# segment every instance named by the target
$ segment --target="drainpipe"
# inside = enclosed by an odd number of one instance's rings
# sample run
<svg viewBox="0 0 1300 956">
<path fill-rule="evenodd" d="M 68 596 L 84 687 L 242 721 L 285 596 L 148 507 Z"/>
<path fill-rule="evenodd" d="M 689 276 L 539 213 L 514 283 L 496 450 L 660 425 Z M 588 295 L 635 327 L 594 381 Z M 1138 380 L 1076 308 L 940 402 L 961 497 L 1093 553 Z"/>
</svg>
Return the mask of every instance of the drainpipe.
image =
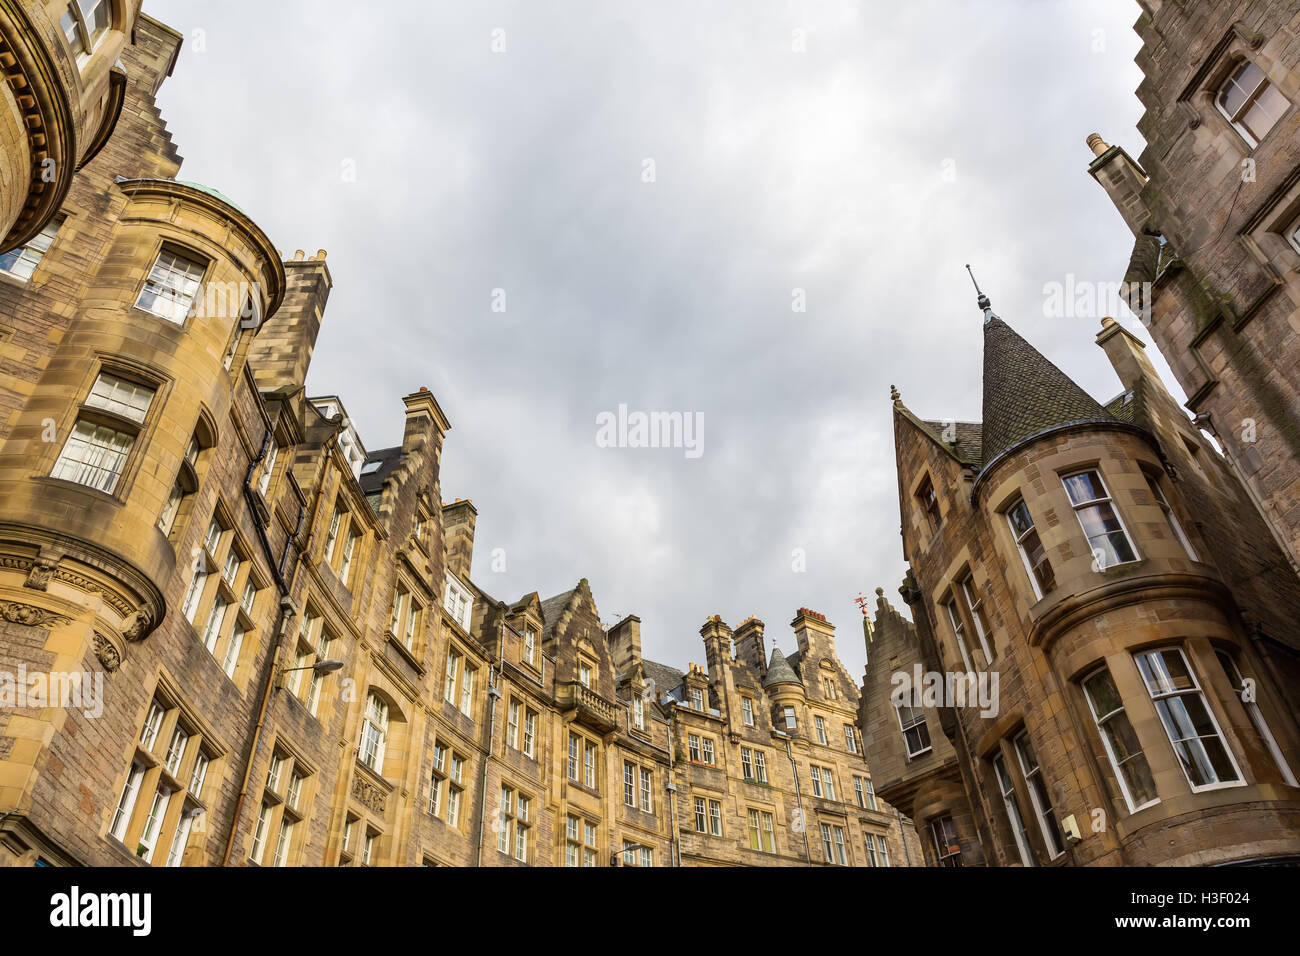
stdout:
<svg viewBox="0 0 1300 956">
<path fill-rule="evenodd" d="M 279 667 L 283 640 L 290 621 L 297 614 L 297 609 L 286 592 L 280 596 L 279 614 L 275 640 L 268 667 L 263 679 L 263 689 L 257 720 L 245 758 L 245 767 L 240 790 L 231 820 L 230 830 L 220 866 L 229 865 L 242 811 L 249 789 L 255 756 L 258 749 L 276 673 Z"/>
<path fill-rule="evenodd" d="M 479 824 L 476 866 L 482 867 L 484 827 L 486 815 L 487 777 L 488 765 L 493 755 L 495 715 L 498 700 L 501 696 L 501 692 L 494 677 L 497 671 L 496 665 L 492 663 L 489 667 L 489 689 L 490 711 L 487 726 L 487 747 L 485 757 L 482 763 Z M 503 632 L 500 639 L 504 639 Z"/>
<path fill-rule="evenodd" d="M 290 596 L 290 589 L 283 577 L 292 544 L 301 530 L 306 511 L 300 503 L 297 530 L 287 538 L 284 552 L 277 563 L 254 501 L 250 484 L 256 468 L 264 459 L 272 439 L 272 430 L 268 424 L 258 455 L 250 464 L 244 479 L 244 493 L 258 538 L 261 544 L 279 594 L 279 610 L 275 631 L 276 635 L 263 681 L 263 685 L 257 720 L 245 756 L 245 767 L 240 790 L 232 816 L 229 834 L 221 861 L 222 867 L 229 864 L 238 830 L 243 807 L 248 795 L 254 761 L 258 749 L 272 690 L 280 662 L 282 647 L 289 623 L 297 614 L 297 609 Z"/>
<path fill-rule="evenodd" d="M 910 858 L 910 853 L 908 849 L 905 829 L 902 820 L 901 813 L 896 805 L 894 808 L 900 831 L 900 838 L 908 868 L 912 866 Z"/>
<path fill-rule="evenodd" d="M 806 859 L 806 865 L 812 867 L 811 855 L 808 838 L 808 820 L 803 810 L 801 790 L 797 765 L 793 756 L 789 734 L 773 729 L 772 734 L 784 739 L 788 758 L 791 764 L 796 793 L 797 803 L 803 828 L 803 837 Z"/>
<path fill-rule="evenodd" d="M 675 720 L 676 704 L 674 700 L 670 708 L 667 747 L 669 766 L 667 789 L 669 795 L 670 813 L 673 826 L 673 836 L 670 855 L 670 859 L 674 860 L 673 866 L 681 868 L 680 829 L 680 824 L 677 813 L 675 799 L 677 789 L 674 777 L 675 772 L 673 758 L 674 749 L 673 722 Z"/>
</svg>

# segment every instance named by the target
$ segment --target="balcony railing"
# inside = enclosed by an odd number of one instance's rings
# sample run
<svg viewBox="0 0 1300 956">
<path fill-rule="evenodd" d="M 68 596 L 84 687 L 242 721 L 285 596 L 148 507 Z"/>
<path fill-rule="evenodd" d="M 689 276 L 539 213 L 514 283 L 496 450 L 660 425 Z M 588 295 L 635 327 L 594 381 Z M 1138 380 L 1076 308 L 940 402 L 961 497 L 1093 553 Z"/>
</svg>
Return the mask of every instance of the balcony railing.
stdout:
<svg viewBox="0 0 1300 956">
<path fill-rule="evenodd" d="M 558 684 L 557 691 L 557 702 L 561 710 L 574 711 L 574 719 L 602 733 L 610 732 L 619 725 L 617 705 L 584 686 L 578 680 Z"/>
</svg>

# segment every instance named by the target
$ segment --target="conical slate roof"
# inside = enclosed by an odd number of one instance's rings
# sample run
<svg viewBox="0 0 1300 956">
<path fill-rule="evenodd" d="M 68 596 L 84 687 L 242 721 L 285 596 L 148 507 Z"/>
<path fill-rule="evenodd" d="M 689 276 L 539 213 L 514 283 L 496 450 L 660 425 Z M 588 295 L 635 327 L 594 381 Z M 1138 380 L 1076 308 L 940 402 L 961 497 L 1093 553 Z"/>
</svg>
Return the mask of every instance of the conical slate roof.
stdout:
<svg viewBox="0 0 1300 956">
<path fill-rule="evenodd" d="M 1117 421 L 1114 416 L 998 317 L 993 316 L 984 325 L 984 349 L 982 455 L 985 468 L 1002 453 L 1028 438 L 1045 430 L 1069 424 L 1097 421 Z"/>
<path fill-rule="evenodd" d="M 779 648 L 774 648 L 766 676 L 763 682 L 764 688 L 779 683 L 800 683 L 799 679 Z"/>
</svg>

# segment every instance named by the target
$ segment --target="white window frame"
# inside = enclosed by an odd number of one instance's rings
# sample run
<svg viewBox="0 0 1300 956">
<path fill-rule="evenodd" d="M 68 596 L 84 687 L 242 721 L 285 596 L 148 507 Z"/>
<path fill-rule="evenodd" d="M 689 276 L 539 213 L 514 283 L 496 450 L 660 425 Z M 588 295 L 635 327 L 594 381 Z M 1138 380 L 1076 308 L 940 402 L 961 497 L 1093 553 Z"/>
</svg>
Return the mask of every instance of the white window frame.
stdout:
<svg viewBox="0 0 1300 956">
<path fill-rule="evenodd" d="M 1175 760 L 1183 771 L 1184 779 L 1194 793 L 1245 786 L 1246 781 L 1232 747 L 1223 732 L 1207 694 L 1203 690 L 1197 675 L 1181 646 L 1167 645 L 1135 654 L 1135 663 L 1139 663 L 1139 673 L 1141 660 L 1153 658 L 1163 661 L 1161 654 L 1171 651 L 1177 652 L 1192 683 L 1192 687 L 1180 690 L 1171 686 L 1158 692 L 1152 688 L 1143 675 L 1143 682 L 1159 716 L 1160 723 L 1174 752 Z M 1178 756 L 1178 747 L 1172 731 L 1159 705 L 1159 701 L 1196 695 L 1209 717 L 1215 733 L 1236 775 L 1236 780 L 1217 780 L 1211 783 L 1197 785 L 1193 784 L 1186 767 Z M 1169 682 L 1160 674 L 1162 687 Z M 1195 739 L 1199 743 L 1202 738 L 1198 736 L 1187 740 Z"/>
<path fill-rule="evenodd" d="M 1246 700 L 1244 696 L 1245 677 L 1232 654 L 1224 649 L 1215 649 L 1216 656 L 1222 665 L 1234 689 L 1258 735 L 1264 743 L 1287 784 L 1293 787 L 1300 786 L 1277 742 L 1256 699 Z"/>
<path fill-rule="evenodd" d="M 444 606 L 452 618 L 464 631 L 468 632 L 471 626 L 473 605 L 473 599 L 469 592 L 451 572 L 447 572 L 445 577 L 446 585 L 444 599 Z"/>
<path fill-rule="evenodd" d="M 76 421 L 50 473 L 53 478 L 79 484 L 109 494 L 113 493 L 125 472 L 127 462 L 134 447 L 137 434 L 79 417 Z"/>
<path fill-rule="evenodd" d="M 1029 740 L 1027 731 L 1022 730 L 1013 740 L 1013 744 L 1048 854 L 1051 859 L 1056 859 L 1064 853 L 1063 835 L 1055 816 L 1055 809 L 1050 800 L 1050 793 L 1042 774 L 1041 766 Z M 1033 761 L 1033 768 L 1028 765 L 1027 754 Z M 1049 827 L 1049 819 L 1053 825 Z"/>
<path fill-rule="evenodd" d="M 533 758 L 535 754 L 537 712 L 525 707 L 524 712 L 524 731 L 522 752 L 529 758 Z"/>
<path fill-rule="evenodd" d="M 1159 479 L 1153 475 L 1143 472 L 1154 497 L 1174 535 L 1192 561 L 1200 561 L 1197 553 L 1171 506 L 1160 484 Z M 1300 223 L 1296 228 L 1300 231 Z"/>
<path fill-rule="evenodd" d="M 390 718 L 388 704 L 374 692 L 370 692 L 367 697 L 363 718 L 358 756 L 362 763 L 376 773 L 382 774 L 388 729 Z"/>
<path fill-rule="evenodd" d="M 956 599 L 955 595 L 943 604 L 948 616 L 966 673 L 972 673 L 974 669 L 965 638 L 965 626 L 956 605 Z"/>
<path fill-rule="evenodd" d="M 195 253 L 164 247 L 157 254 L 135 303 L 136 309 L 182 326 L 192 311 L 210 263 L 195 257 Z M 142 304 L 148 294 L 154 300 L 148 305 Z"/>
<path fill-rule="evenodd" d="M 913 759 L 931 751 L 933 744 L 923 708 L 904 704 L 896 701 L 893 708 L 902 734 L 909 759 Z M 926 745 L 914 751 L 908 737 L 908 731 L 919 727 L 925 730 Z M 910 723 L 904 724 L 901 713 L 905 705 L 914 716 Z"/>
<path fill-rule="evenodd" d="M 1035 866 L 1028 840 L 1026 827 L 1020 811 L 1014 788 L 1014 783 L 1006 767 L 1004 755 L 999 751 L 992 760 L 995 775 L 1020 859 L 1023 866 L 1030 867 Z"/>
<path fill-rule="evenodd" d="M 1243 121 L 1244 115 L 1272 88 L 1280 96 L 1287 105 L 1280 115 L 1260 135 L 1265 136 L 1274 129 L 1290 109 L 1292 104 L 1282 91 L 1274 84 L 1262 70 L 1249 59 L 1242 59 L 1214 92 L 1214 103 L 1216 108 L 1253 150 L 1258 146 L 1260 141 Z M 1244 95 L 1242 103 L 1234 113 L 1230 113 L 1222 101 L 1229 85 L 1236 86 Z M 1252 69 L 1259 73 L 1259 82 L 1249 91 L 1237 81 L 1245 73 Z"/>
<path fill-rule="evenodd" d="M 57 235 L 58 230 L 63 222 L 62 218 L 56 218 L 46 225 L 39 234 L 23 246 L 0 255 L 0 273 L 24 283 L 28 282 L 40 264 Z"/>
<path fill-rule="evenodd" d="M 1160 803 L 1159 795 L 1138 805 L 1131 791 L 1114 748 L 1106 724 L 1117 718 L 1126 720 L 1135 739 L 1137 734 L 1121 698 L 1120 707 L 1105 714 L 1098 714 L 1092 694 L 1088 692 L 1087 685 L 1090 680 L 1103 674 L 1108 677 L 1118 697 L 1118 688 L 1107 665 L 1103 664 L 1084 675 L 1079 682 L 1096 728 L 1108 757 L 1112 772 L 1117 781 L 1127 809 L 1130 814 Z M 1154 777 L 1144 749 L 1129 756 L 1128 760 L 1141 758 L 1147 766 L 1147 771 L 1152 780 L 1152 789 L 1155 790 Z"/>
<path fill-rule="evenodd" d="M 1286 229 L 1285 236 L 1288 242 L 1297 253 L 1300 254 L 1300 218 L 1298 218 L 1289 225 Z"/>
<path fill-rule="evenodd" d="M 976 635 L 984 654 L 986 663 L 991 663 L 994 655 L 989 637 L 980 616 L 984 606 L 984 598 L 978 594 L 974 586 L 973 574 L 968 573 L 957 582 L 956 587 L 964 597 Z"/>
<path fill-rule="evenodd" d="M 1060 475 L 1062 484 L 1088 546 L 1088 551 L 1097 562 L 1096 550 L 1083 522 L 1082 513 L 1086 510 L 1108 507 L 1119 525 L 1119 529 L 1133 555 L 1131 559 L 1117 561 L 1113 564 L 1100 565 L 1102 570 L 1142 561 L 1142 556 L 1133 537 L 1128 530 L 1119 508 L 1113 498 L 1099 468 L 1089 467 L 1071 471 Z M 1076 502 L 1070 493 L 1069 479 L 1087 474 L 1094 475 L 1103 492 L 1103 497 Z"/>
<path fill-rule="evenodd" d="M 1016 497 L 1006 509 L 1005 515 L 1012 538 L 1019 553 L 1036 600 L 1041 600 L 1045 594 L 1029 558 L 1024 542 L 1032 533 L 1038 540 L 1039 547 L 1043 549 L 1045 563 L 1051 571 L 1054 584 L 1055 582 L 1055 572 L 1032 515 L 1023 497 Z M 1023 533 L 1017 531 L 1012 515 L 1018 507 L 1023 509 L 1029 524 Z"/>
<path fill-rule="evenodd" d="M 113 26 L 113 12 L 110 0 L 69 0 L 60 21 L 60 28 L 68 45 L 76 60 L 79 68 L 88 60 L 111 30 Z M 104 25 L 97 31 L 92 31 L 90 24 L 90 13 L 102 9 L 104 17 Z"/>
<path fill-rule="evenodd" d="M 145 767 L 137 761 L 133 761 L 130 769 L 109 830 L 110 835 L 120 842 L 124 841 L 145 774 Z"/>
</svg>

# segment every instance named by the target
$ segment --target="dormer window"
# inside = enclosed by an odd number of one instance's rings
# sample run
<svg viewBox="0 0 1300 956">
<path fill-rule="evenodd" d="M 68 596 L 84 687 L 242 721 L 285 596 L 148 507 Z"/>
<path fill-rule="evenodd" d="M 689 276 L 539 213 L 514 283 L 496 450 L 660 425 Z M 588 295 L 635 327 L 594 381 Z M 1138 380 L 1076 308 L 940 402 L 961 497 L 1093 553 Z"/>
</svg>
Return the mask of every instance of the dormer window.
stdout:
<svg viewBox="0 0 1300 956">
<path fill-rule="evenodd" d="M 942 523 L 942 519 L 933 483 L 929 476 L 926 476 L 916 494 L 917 499 L 930 527 L 931 534 L 937 533 Z"/>
<path fill-rule="evenodd" d="M 536 642 L 537 634 L 535 630 L 525 624 L 524 630 L 523 647 L 523 658 L 526 663 L 534 666 L 536 654 Z"/>
<path fill-rule="evenodd" d="M 703 689 L 696 687 L 689 688 L 689 700 L 691 709 L 702 712 L 704 708 Z"/>
<path fill-rule="evenodd" d="M 444 602 L 444 607 L 455 622 L 465 631 L 469 631 L 472 613 L 472 599 L 469 593 L 452 574 L 448 573 L 446 577 L 446 588 Z"/>
<path fill-rule="evenodd" d="M 1216 106 L 1253 149 L 1279 121 L 1291 105 L 1284 95 L 1269 81 L 1261 70 L 1248 59 L 1241 63 L 1221 86 L 1215 99 Z"/>
</svg>

